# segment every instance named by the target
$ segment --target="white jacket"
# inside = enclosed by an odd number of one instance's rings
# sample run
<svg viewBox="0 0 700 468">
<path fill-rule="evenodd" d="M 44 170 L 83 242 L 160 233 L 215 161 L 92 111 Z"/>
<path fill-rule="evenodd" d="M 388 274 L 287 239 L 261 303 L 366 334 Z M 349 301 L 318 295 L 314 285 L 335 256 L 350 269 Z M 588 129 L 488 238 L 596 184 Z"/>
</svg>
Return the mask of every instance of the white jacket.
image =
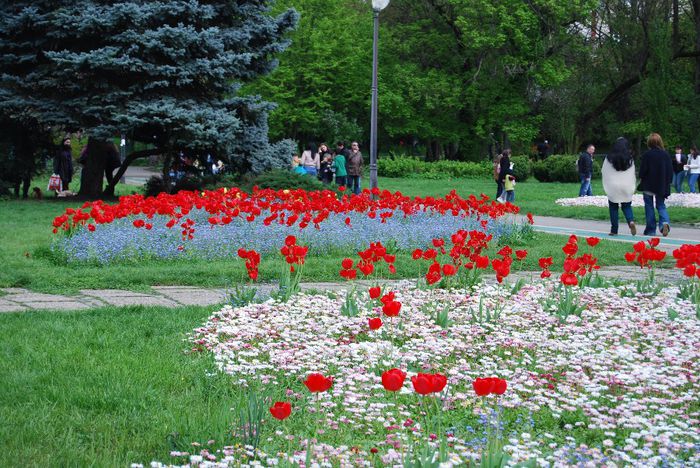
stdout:
<svg viewBox="0 0 700 468">
<path fill-rule="evenodd" d="M 700 156 L 694 158 L 690 155 L 688 158 L 688 167 L 691 174 L 700 174 Z"/>
<path fill-rule="evenodd" d="M 635 167 L 633 163 L 626 171 L 617 171 L 607 159 L 603 160 L 602 171 L 602 181 L 604 190 L 610 202 L 616 203 L 631 202 L 636 186 Z"/>
</svg>

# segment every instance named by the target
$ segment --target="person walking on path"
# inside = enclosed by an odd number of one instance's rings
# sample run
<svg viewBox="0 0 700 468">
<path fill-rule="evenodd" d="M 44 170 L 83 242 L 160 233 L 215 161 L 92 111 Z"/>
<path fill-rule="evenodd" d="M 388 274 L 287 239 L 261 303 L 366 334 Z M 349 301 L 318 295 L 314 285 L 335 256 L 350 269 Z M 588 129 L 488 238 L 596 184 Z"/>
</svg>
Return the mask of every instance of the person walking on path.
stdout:
<svg viewBox="0 0 700 468">
<path fill-rule="evenodd" d="M 686 165 L 688 160 L 688 156 L 682 154 L 682 147 L 678 145 L 675 148 L 675 154 L 672 159 L 673 173 L 673 179 L 672 183 L 677 193 L 682 193 L 683 183 L 685 176 L 685 170 L 684 166 Z"/>
<path fill-rule="evenodd" d="M 308 175 L 317 176 L 320 168 L 320 156 L 316 151 L 315 144 L 308 144 L 306 150 L 302 154 L 301 159 L 301 163 L 303 167 Z"/>
<path fill-rule="evenodd" d="M 591 184 L 593 165 L 593 160 L 592 160 L 595 150 L 595 145 L 589 144 L 585 152 L 580 154 L 577 165 L 579 177 L 581 181 L 581 185 L 579 193 L 579 197 L 588 196 L 592 196 Z"/>
<path fill-rule="evenodd" d="M 347 173 L 348 185 L 354 194 L 359 195 L 361 190 L 360 191 L 363 158 L 361 153 L 359 150 L 359 144 L 356 142 L 352 142 L 350 151 L 346 165 Z"/>
<path fill-rule="evenodd" d="M 648 151 L 641 156 L 639 191 L 643 192 L 646 223 L 644 235 L 651 236 L 656 235 L 657 225 L 654 207 L 658 213 L 658 225 L 663 236 L 667 236 L 670 231 L 670 219 L 665 204 L 665 200 L 670 194 L 670 187 L 673 177 L 672 157 L 665 151 L 661 136 L 657 133 L 651 133 L 647 140 Z"/>
<path fill-rule="evenodd" d="M 603 187 L 608 199 L 611 228 L 609 235 L 614 236 L 618 235 L 619 217 L 620 204 L 632 236 L 636 235 L 636 227 L 631 202 L 636 186 L 635 167 L 628 141 L 621 137 L 614 144 L 612 149 L 603 162 L 602 169 L 602 179 Z"/>
<path fill-rule="evenodd" d="M 69 190 L 69 185 L 72 180 L 73 170 L 73 164 L 70 138 L 65 138 L 62 143 L 62 145 L 57 152 L 54 158 L 53 165 L 53 173 L 60 176 L 62 184 L 62 190 L 67 191 Z"/>
<path fill-rule="evenodd" d="M 512 175 L 510 157 L 511 153 L 511 149 L 505 149 L 502 153 L 501 157 L 499 161 L 499 168 L 498 181 L 500 184 L 500 199 L 506 202 L 505 185 L 507 176 Z"/>
<path fill-rule="evenodd" d="M 493 170 L 494 180 L 497 184 L 497 191 L 495 199 L 497 200 L 501 197 L 504 187 L 499 177 L 500 175 L 500 162 L 502 158 L 502 154 L 498 154 L 494 159 L 493 164 Z"/>
<path fill-rule="evenodd" d="M 700 155 L 696 149 L 693 149 L 693 151 L 688 158 L 686 167 L 689 171 L 688 183 L 690 188 L 690 193 L 696 193 L 698 182 L 699 177 L 700 179 Z"/>
</svg>

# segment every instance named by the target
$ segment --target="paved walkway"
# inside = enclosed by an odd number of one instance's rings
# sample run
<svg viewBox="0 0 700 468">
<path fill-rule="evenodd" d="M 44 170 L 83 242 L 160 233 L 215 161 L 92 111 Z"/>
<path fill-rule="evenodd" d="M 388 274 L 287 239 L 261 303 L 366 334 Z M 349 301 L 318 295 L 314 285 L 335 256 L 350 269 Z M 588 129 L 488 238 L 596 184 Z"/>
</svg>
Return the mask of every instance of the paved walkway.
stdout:
<svg viewBox="0 0 700 468">
<path fill-rule="evenodd" d="M 86 310 L 109 306 L 123 307 L 128 306 L 159 306 L 173 308 L 191 306 L 214 306 L 228 302 L 228 292 L 226 289 L 205 289 L 187 286 L 154 286 L 149 293 L 110 289 L 88 290 L 81 290 L 79 294 L 71 296 L 39 293 L 20 288 L 0 288 L 0 313 L 35 311 L 65 311 Z M 647 272 L 636 267 L 624 266 L 604 267 L 598 274 L 607 278 L 618 279 L 623 278 L 630 281 L 646 278 Z M 305 283 L 301 285 L 302 291 L 310 292 L 337 291 L 347 288 L 347 283 Z M 657 281 L 665 283 L 679 283 L 682 279 L 681 272 L 676 269 L 657 270 Z M 539 281 L 539 272 L 513 272 L 507 281 L 514 283 L 521 278 L 527 281 Z M 263 298 L 268 297 L 278 285 L 266 283 L 258 285 L 258 295 Z M 356 285 L 360 288 L 371 286 L 369 281 L 357 281 Z M 495 282 L 494 276 L 488 274 L 483 276 L 486 282 Z"/>
<path fill-rule="evenodd" d="M 642 235 L 645 226 L 637 224 L 637 236 L 630 235 L 625 221 L 621 223 L 618 236 L 608 236 L 610 229 L 609 221 L 583 220 L 542 216 L 534 215 L 534 227 L 536 231 L 567 235 L 575 234 L 582 237 L 595 236 L 605 239 L 616 241 L 634 243 L 640 240 L 646 240 L 651 237 Z M 700 227 L 696 227 L 687 225 L 679 226 L 672 224 L 670 233 L 668 237 L 659 237 L 660 241 L 659 248 L 668 252 L 674 250 L 683 244 L 693 244 L 700 243 Z"/>
</svg>

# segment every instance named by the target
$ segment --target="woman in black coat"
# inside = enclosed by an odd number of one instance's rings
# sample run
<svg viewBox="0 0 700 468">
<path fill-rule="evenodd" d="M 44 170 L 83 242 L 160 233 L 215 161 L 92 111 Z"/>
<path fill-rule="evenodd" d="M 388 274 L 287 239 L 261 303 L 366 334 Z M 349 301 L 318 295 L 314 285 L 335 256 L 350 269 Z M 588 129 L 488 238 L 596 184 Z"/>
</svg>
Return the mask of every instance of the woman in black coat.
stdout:
<svg viewBox="0 0 700 468">
<path fill-rule="evenodd" d="M 71 147 L 71 142 L 70 138 L 64 138 L 61 148 L 57 152 L 54 158 L 53 167 L 53 173 L 58 174 L 61 178 L 63 190 L 69 190 L 69 185 L 72 180 L 73 170 L 73 165 Z"/>
<path fill-rule="evenodd" d="M 658 213 L 659 220 L 658 225 L 663 236 L 667 236 L 670 231 L 670 220 L 665 205 L 665 200 L 670 194 L 670 186 L 673 179 L 673 170 L 671 157 L 664 149 L 663 142 L 660 135 L 656 133 L 651 133 L 647 140 L 648 151 L 643 154 L 641 158 L 639 191 L 643 192 L 643 196 L 645 207 L 646 227 L 643 235 L 651 236 L 656 235 L 657 224 L 654 207 Z"/>
</svg>

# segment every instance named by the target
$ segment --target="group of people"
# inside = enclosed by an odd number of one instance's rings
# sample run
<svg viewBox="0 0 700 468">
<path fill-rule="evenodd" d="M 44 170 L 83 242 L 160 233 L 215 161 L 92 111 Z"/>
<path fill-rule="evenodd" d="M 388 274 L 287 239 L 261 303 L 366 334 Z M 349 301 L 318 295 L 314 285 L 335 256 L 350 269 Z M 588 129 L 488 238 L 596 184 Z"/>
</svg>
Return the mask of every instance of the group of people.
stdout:
<svg viewBox="0 0 700 468">
<path fill-rule="evenodd" d="M 509 202 L 514 203 L 515 199 L 515 189 L 516 179 L 513 172 L 514 164 L 510 161 L 511 151 L 510 149 L 506 149 L 494 159 L 493 171 L 494 179 L 497 184 L 496 200 L 502 202 Z"/>
<path fill-rule="evenodd" d="M 638 189 L 643 195 L 646 224 L 643 235 L 651 236 L 656 235 L 658 230 L 664 237 L 670 233 L 670 219 L 664 202 L 671 192 L 671 185 L 675 177 L 674 160 L 678 160 L 666 152 L 661 135 L 652 132 L 647 139 L 648 150 L 641 156 L 639 176 L 640 180 L 637 187 L 634 161 L 628 140 L 621 137 L 614 144 L 612 149 L 603 162 L 602 171 L 603 187 L 608 198 L 611 227 L 610 236 L 618 235 L 619 213 L 620 206 L 633 236 L 637 233 L 631 203 L 634 192 Z M 684 164 L 686 170 L 700 169 L 700 158 L 696 152 L 691 158 L 695 161 L 692 165 Z M 682 148 L 677 148 L 677 155 Z"/>
<path fill-rule="evenodd" d="M 355 194 L 360 194 L 361 177 L 363 162 L 363 157 L 360 151 L 358 142 L 352 142 L 350 149 L 345 148 L 344 142 L 340 141 L 336 144 L 335 150 L 331 151 L 325 143 L 321 143 L 318 147 L 310 143 L 300 157 L 296 153 L 292 160 L 292 171 L 316 177 L 327 185 L 334 182 L 340 186 L 345 186 Z"/>
<path fill-rule="evenodd" d="M 673 186 L 677 193 L 683 193 L 683 182 L 687 179 L 690 193 L 696 193 L 698 186 L 698 182 L 700 178 L 700 153 L 696 146 L 692 146 L 689 154 L 683 154 L 683 148 L 679 145 L 675 147 L 675 153 L 672 158 L 673 174 Z"/>
<path fill-rule="evenodd" d="M 84 166 L 87 164 L 91 154 L 96 154 L 97 157 L 104 158 L 104 174 L 108 183 L 112 183 L 114 170 L 121 165 L 121 161 L 119 151 L 114 143 L 110 141 L 101 141 L 88 139 L 88 143 L 83 147 L 77 162 Z M 50 190 L 56 190 L 57 196 L 60 192 L 69 193 L 74 171 L 71 141 L 71 137 L 65 137 L 54 156 L 53 163 L 53 174 L 60 178 L 60 188 L 54 188 Z"/>
</svg>

